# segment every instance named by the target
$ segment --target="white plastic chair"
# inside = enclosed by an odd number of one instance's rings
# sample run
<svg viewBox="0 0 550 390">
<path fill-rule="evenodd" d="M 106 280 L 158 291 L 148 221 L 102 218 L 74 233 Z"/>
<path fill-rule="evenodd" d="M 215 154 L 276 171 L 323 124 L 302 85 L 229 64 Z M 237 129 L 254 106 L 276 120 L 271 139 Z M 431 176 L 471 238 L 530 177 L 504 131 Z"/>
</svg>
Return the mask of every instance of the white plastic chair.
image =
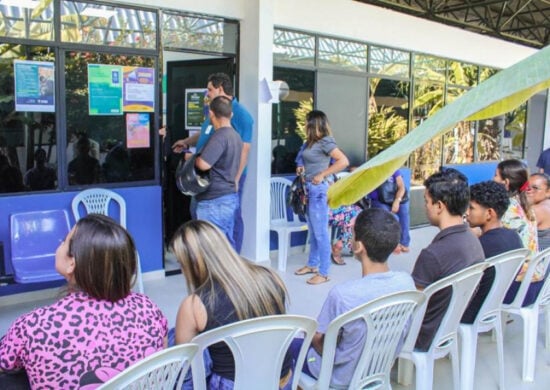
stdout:
<svg viewBox="0 0 550 390">
<path fill-rule="evenodd" d="M 416 307 L 424 301 L 424 293 L 416 291 L 404 291 L 381 297 L 349 311 L 335 318 L 329 325 L 324 337 L 323 352 L 320 374 L 317 380 L 301 372 L 299 385 L 303 390 L 324 389 L 329 389 L 331 380 L 337 343 L 340 331 L 343 327 L 351 322 L 359 320 L 364 321 L 366 328 L 366 340 L 349 385 L 349 389 L 378 388 L 391 389 L 390 380 L 390 372 L 397 355 L 397 348 L 403 337 L 405 329 Z"/>
<path fill-rule="evenodd" d="M 505 384 L 504 373 L 504 358 L 502 321 L 501 310 L 506 293 L 511 284 L 529 253 L 528 249 L 522 248 L 495 256 L 486 260 L 488 266 L 485 272 L 493 266 L 495 272 L 494 280 L 476 317 L 472 324 L 461 323 L 459 327 L 461 358 L 461 389 L 473 389 L 478 337 L 478 333 L 493 331 L 496 338 L 498 355 L 499 371 L 499 385 L 502 390 Z"/>
<path fill-rule="evenodd" d="M 512 303 L 503 305 L 504 312 L 521 316 L 523 323 L 523 364 L 522 377 L 523 381 L 534 381 L 538 326 L 540 308 L 550 301 L 550 278 L 546 277 L 544 284 L 535 302 L 527 306 L 522 307 L 525 296 L 531 283 L 532 277 L 536 270 L 546 275 L 550 259 L 550 247 L 537 254 L 534 258 L 530 259 L 528 267 L 515 297 Z M 550 326 L 547 322 L 547 331 Z"/>
<path fill-rule="evenodd" d="M 72 211 L 76 222 L 84 215 L 93 213 L 105 215 L 113 217 L 112 211 L 117 208 L 112 206 L 111 204 L 118 206 L 118 220 L 121 226 L 126 227 L 126 204 L 124 198 L 114 191 L 100 188 L 91 188 L 82 191 L 75 196 L 72 201 Z M 136 275 L 136 286 L 139 293 L 144 293 L 144 288 L 143 284 L 140 260 L 139 253 L 136 253 L 137 268 Z M 81 215 L 81 208 L 84 210 Z"/>
<path fill-rule="evenodd" d="M 303 334 L 304 341 L 297 360 L 296 367 L 302 367 L 313 336 L 317 328 L 317 321 L 309 317 L 293 315 L 273 315 L 236 322 L 198 335 L 192 341 L 200 346 L 200 351 L 192 362 L 192 373 L 195 390 L 206 390 L 206 386 L 204 362 L 202 351 L 211 345 L 220 342 L 225 342 L 231 351 L 235 362 L 235 374 L 234 389 L 273 390 L 278 390 L 282 366 L 286 353 L 293 339 Z M 294 375 L 292 390 L 296 389 L 299 375 Z"/>
<path fill-rule="evenodd" d="M 451 354 L 453 373 L 454 389 L 459 390 L 460 375 L 457 334 L 460 320 L 481 278 L 483 270 L 487 267 L 487 263 L 481 262 L 442 279 L 428 286 L 424 291 L 426 298 L 424 302 L 419 308 L 413 318 L 410 330 L 399 356 L 398 383 L 409 386 L 412 376 L 412 367 L 400 359 L 411 360 L 416 367 L 416 389 L 431 390 L 433 386 L 433 373 L 435 360 Z M 415 346 L 428 304 L 432 296 L 447 287 L 452 287 L 451 298 L 446 312 L 427 351 L 415 350 Z"/>
<path fill-rule="evenodd" d="M 272 177 L 270 183 L 270 198 L 271 202 L 270 209 L 271 220 L 270 221 L 270 231 L 276 231 L 278 238 L 278 269 L 283 272 L 286 270 L 287 257 L 291 242 L 291 233 L 308 230 L 307 223 L 300 220 L 298 216 L 287 206 L 286 200 L 286 196 L 292 183 L 290 180 L 284 178 Z"/>
<path fill-rule="evenodd" d="M 195 356 L 199 349 L 198 345 L 189 343 L 190 344 L 183 344 L 159 351 L 151 355 L 131 366 L 108 381 L 97 389 L 101 390 L 136 389 L 181 389 L 184 377 L 188 370 L 191 362 Z M 174 386 L 177 380 L 177 387 Z"/>
</svg>

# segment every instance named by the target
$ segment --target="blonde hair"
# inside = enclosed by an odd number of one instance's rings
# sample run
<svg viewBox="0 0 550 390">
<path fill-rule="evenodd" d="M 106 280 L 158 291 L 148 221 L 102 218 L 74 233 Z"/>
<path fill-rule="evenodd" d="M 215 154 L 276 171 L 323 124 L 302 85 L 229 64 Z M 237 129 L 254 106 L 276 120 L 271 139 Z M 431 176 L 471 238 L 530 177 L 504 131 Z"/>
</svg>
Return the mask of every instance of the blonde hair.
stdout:
<svg viewBox="0 0 550 390">
<path fill-rule="evenodd" d="M 190 294 L 195 294 L 199 291 L 206 291 L 210 301 L 204 304 L 212 304 L 215 298 L 214 287 L 216 282 L 228 296 L 235 308 L 237 316 L 240 320 L 262 316 L 286 313 L 285 303 L 287 294 L 286 287 L 278 275 L 268 268 L 254 264 L 240 257 L 231 246 L 223 233 L 216 227 L 209 222 L 198 220 L 192 220 L 179 227 L 172 240 L 171 247 L 180 264 L 187 283 L 187 287 Z"/>
</svg>

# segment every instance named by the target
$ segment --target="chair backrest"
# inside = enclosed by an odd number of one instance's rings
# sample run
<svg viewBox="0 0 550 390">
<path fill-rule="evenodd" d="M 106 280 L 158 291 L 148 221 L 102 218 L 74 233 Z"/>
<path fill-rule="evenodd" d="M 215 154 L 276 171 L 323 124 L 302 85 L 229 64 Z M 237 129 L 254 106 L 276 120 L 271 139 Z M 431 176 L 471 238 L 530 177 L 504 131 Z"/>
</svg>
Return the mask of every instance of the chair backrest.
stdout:
<svg viewBox="0 0 550 390">
<path fill-rule="evenodd" d="M 302 367 L 307 351 L 317 327 L 317 321 L 309 317 L 293 315 L 274 315 L 245 320 L 226 325 L 201 334 L 195 337 L 192 342 L 198 344 L 202 350 L 213 344 L 224 341 L 232 353 L 235 364 L 235 389 L 268 389 L 275 390 L 279 389 L 279 384 L 283 362 L 289 347 L 294 338 L 302 334 L 304 335 L 304 342 L 296 363 L 296 367 Z M 199 352 L 192 363 L 192 371 L 195 390 L 201 390 L 206 389 L 203 355 Z M 298 383 L 299 375 L 294 375 L 292 389 L 296 389 Z"/>
<path fill-rule="evenodd" d="M 398 347 L 405 333 L 405 329 L 416 307 L 424 301 L 425 297 L 422 292 L 414 291 L 404 291 L 381 297 L 349 311 L 335 318 L 329 325 L 324 337 L 322 364 L 316 388 L 323 389 L 329 389 L 338 338 L 342 327 L 354 321 L 361 320 L 365 322 L 366 330 L 366 339 L 354 373 L 349 384 L 349 389 L 376 388 L 390 388 L 390 372 L 398 351 Z"/>
<path fill-rule="evenodd" d="M 64 278 L 55 270 L 55 252 L 59 245 L 69 233 L 70 227 L 68 216 L 66 210 L 47 210 L 16 213 L 10 214 L 11 246 L 11 261 L 14 272 L 14 280 L 19 283 L 27 283 L 60 280 Z"/>
<path fill-rule="evenodd" d="M 495 316 L 500 314 L 500 308 L 507 292 L 511 284 L 530 252 L 527 248 L 522 248 L 503 253 L 487 259 L 488 267 L 485 271 L 486 273 L 492 266 L 495 271 L 495 276 L 490 289 L 476 317 L 476 322 L 482 324 L 485 322 L 492 322 Z"/>
<path fill-rule="evenodd" d="M 183 344 L 159 351 L 132 365 L 99 387 L 102 390 L 129 389 L 180 389 L 188 369 L 192 360 L 198 351 L 199 347 L 195 344 L 190 343 L 188 344 Z M 177 381 L 177 387 L 174 387 Z"/>
<path fill-rule="evenodd" d="M 415 346 L 418 335 L 422 325 L 425 313 L 431 297 L 435 294 L 448 287 L 452 288 L 451 299 L 448 305 L 448 308 L 444 316 L 429 348 L 429 350 L 441 348 L 443 349 L 455 340 L 460 320 L 481 278 L 483 270 L 488 266 L 488 263 L 482 262 L 473 265 L 429 285 L 424 291 L 426 298 L 422 305 L 418 309 L 415 314 L 407 337 L 403 349 L 405 351 L 413 351 Z"/>
<path fill-rule="evenodd" d="M 280 177 L 272 177 L 270 180 L 270 210 L 271 222 L 279 221 L 277 222 L 297 221 L 299 220 L 298 216 L 286 205 L 287 194 L 292 184 L 290 180 Z"/>
<path fill-rule="evenodd" d="M 550 263 L 550 248 L 547 248 L 538 253 L 532 258 L 529 261 L 528 266 L 516 295 L 510 306 L 518 308 L 521 308 L 535 272 L 541 275 L 547 276 L 548 270 Z M 538 305 L 542 302 L 550 301 L 550 288 L 548 280 L 550 278 L 546 277 L 545 284 L 538 295 L 535 301 L 529 306 Z"/>
<path fill-rule="evenodd" d="M 72 201 L 72 210 L 75 220 L 77 221 L 84 215 L 92 213 L 105 215 L 113 217 L 113 211 L 110 207 L 111 202 L 115 202 L 118 206 L 119 216 L 118 220 L 121 225 L 126 228 L 126 204 L 124 198 L 115 192 L 110 190 L 99 188 L 91 188 L 82 191 L 75 196 Z M 85 213 L 80 213 L 81 205 L 82 202 Z"/>
</svg>

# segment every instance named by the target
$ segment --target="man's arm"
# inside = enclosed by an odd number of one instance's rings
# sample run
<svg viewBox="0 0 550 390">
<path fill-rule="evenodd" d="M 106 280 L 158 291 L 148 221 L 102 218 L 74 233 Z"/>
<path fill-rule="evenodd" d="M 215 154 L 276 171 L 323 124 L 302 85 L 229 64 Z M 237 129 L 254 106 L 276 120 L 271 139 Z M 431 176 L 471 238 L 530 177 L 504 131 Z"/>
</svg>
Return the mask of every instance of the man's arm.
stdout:
<svg viewBox="0 0 550 390">
<path fill-rule="evenodd" d="M 184 139 L 177 140 L 172 146 L 173 151 L 177 153 L 179 153 L 184 150 L 187 149 L 192 146 L 196 146 L 197 142 L 199 138 L 200 134 L 198 132 Z"/>
<path fill-rule="evenodd" d="M 199 157 L 196 158 L 195 163 L 195 167 L 196 167 L 200 170 L 204 171 L 209 170 L 212 166 L 199 156 Z"/>
<path fill-rule="evenodd" d="M 325 334 L 318 332 L 316 332 L 312 339 L 311 345 L 318 354 L 322 356 L 323 351 L 323 347 Z"/>
<path fill-rule="evenodd" d="M 244 170 L 246 166 L 248 161 L 248 157 L 251 145 L 249 144 L 251 143 L 244 142 L 243 145 L 240 158 L 240 163 L 238 172 L 236 176 L 235 182 L 238 184 Z"/>
</svg>

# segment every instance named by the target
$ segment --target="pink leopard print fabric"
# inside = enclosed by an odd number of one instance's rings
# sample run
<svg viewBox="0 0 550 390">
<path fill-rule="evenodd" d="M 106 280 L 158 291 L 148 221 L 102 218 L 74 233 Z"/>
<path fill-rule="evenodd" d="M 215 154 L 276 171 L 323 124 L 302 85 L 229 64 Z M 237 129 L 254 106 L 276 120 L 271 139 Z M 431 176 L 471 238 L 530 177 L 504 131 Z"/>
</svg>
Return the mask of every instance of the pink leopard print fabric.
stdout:
<svg viewBox="0 0 550 390">
<path fill-rule="evenodd" d="M 91 298 L 83 292 L 70 294 L 52 305 L 37 309 L 18 318 L 0 341 L 0 368 L 5 371 L 25 369 L 33 389 L 94 389 L 132 364 L 155 352 L 164 348 L 164 339 L 167 334 L 167 320 L 156 304 L 144 295 L 133 293 L 125 298 L 114 303 Z"/>
</svg>

